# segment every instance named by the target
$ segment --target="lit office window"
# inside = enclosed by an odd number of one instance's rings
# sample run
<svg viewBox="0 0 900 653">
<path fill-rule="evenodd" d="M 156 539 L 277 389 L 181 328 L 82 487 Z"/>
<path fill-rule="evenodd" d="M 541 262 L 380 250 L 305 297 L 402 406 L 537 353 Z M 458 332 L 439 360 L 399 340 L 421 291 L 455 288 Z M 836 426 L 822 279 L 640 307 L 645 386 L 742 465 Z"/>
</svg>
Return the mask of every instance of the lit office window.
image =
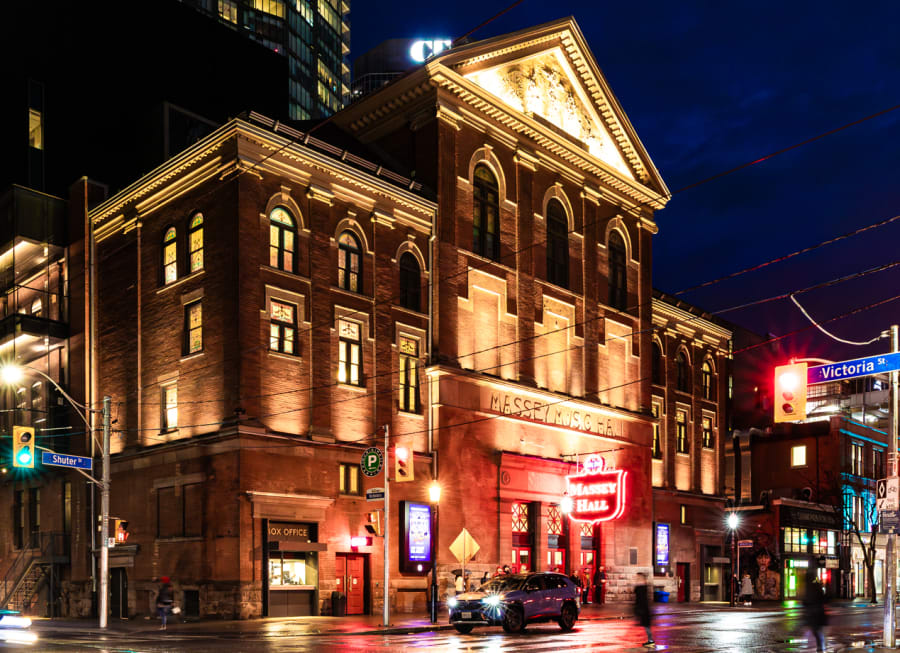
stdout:
<svg viewBox="0 0 900 653">
<path fill-rule="evenodd" d="M 171 384 L 161 388 L 162 420 L 161 431 L 167 431 L 178 429 L 178 396 L 176 384 Z"/>
<path fill-rule="evenodd" d="M 802 467 L 806 466 L 806 453 L 807 449 L 806 445 L 791 446 L 791 467 Z"/>
<path fill-rule="evenodd" d="M 29 109 L 29 125 L 28 138 L 29 146 L 39 150 L 43 150 L 43 122 L 41 112 L 34 109 Z"/>
</svg>

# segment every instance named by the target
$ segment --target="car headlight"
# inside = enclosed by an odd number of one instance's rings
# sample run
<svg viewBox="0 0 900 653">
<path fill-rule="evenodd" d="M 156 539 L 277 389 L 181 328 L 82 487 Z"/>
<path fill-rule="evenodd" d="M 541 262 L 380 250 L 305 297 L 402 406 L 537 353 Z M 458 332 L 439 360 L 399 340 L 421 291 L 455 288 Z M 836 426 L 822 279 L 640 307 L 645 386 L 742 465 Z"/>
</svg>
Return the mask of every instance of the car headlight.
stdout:
<svg viewBox="0 0 900 653">
<path fill-rule="evenodd" d="M 455 597 L 452 597 L 448 598 L 447 603 L 448 607 L 453 608 L 457 606 L 458 602 L 456 598 Z"/>
<path fill-rule="evenodd" d="M 490 595 L 484 598 L 482 602 L 486 605 L 491 607 L 495 607 L 499 605 L 501 601 L 500 595 L 493 594 L 495 595 Z"/>
<path fill-rule="evenodd" d="M 9 614 L 0 617 L 0 626 L 4 627 L 19 628 L 28 628 L 31 626 L 32 622 L 30 618 Z"/>
</svg>

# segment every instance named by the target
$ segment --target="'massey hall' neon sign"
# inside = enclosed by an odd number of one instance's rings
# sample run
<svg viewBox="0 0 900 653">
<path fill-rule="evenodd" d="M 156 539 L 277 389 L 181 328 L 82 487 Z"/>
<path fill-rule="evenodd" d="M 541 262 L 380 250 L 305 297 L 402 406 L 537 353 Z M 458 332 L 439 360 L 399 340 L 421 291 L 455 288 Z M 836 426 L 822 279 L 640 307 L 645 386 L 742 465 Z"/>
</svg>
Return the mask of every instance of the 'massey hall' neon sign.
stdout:
<svg viewBox="0 0 900 653">
<path fill-rule="evenodd" d="M 606 470 L 604 459 L 596 455 L 587 458 L 579 473 L 567 476 L 567 495 L 572 504 L 569 513 L 571 519 L 581 522 L 601 522 L 616 519 L 623 514 L 625 506 L 625 480 L 628 472 L 620 469 Z"/>
</svg>

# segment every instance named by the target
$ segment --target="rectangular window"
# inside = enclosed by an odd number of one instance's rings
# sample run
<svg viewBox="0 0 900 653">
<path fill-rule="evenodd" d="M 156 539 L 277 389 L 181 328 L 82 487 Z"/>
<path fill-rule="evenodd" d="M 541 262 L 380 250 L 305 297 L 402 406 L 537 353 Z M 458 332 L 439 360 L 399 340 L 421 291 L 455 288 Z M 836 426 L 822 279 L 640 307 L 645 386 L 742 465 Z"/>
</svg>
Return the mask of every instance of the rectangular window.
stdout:
<svg viewBox="0 0 900 653">
<path fill-rule="evenodd" d="M 221 18 L 232 23 L 237 24 L 238 20 L 238 10 L 237 3 L 233 0 L 218 0 L 218 13 Z"/>
<path fill-rule="evenodd" d="M 865 476 L 864 465 L 864 445 L 860 443 L 851 442 L 850 448 L 851 468 L 851 473 L 860 476 Z"/>
<path fill-rule="evenodd" d="M 63 491 L 63 530 L 66 534 L 71 532 L 72 509 L 72 485 L 70 481 L 65 481 Z"/>
<path fill-rule="evenodd" d="M 202 535 L 202 483 L 194 483 L 157 489 L 157 538 L 196 537 Z"/>
<path fill-rule="evenodd" d="M 529 503 L 512 503 L 512 529 L 513 533 L 530 533 L 529 507 Z"/>
<path fill-rule="evenodd" d="M 713 439 L 712 420 L 708 417 L 703 417 L 702 422 L 702 447 L 709 449 L 714 448 Z"/>
<path fill-rule="evenodd" d="M 298 355 L 296 339 L 297 309 L 295 305 L 271 299 L 270 304 L 270 350 L 293 355 Z"/>
<path fill-rule="evenodd" d="M 656 459 L 662 459 L 661 442 L 660 425 L 657 421 L 653 426 L 652 458 Z M 660 409 L 658 404 L 653 404 L 651 410 L 653 418 L 659 418 Z"/>
<path fill-rule="evenodd" d="M 43 150 L 43 124 L 42 115 L 40 111 L 33 109 L 29 109 L 29 121 L 28 142 L 30 147 L 40 150 Z"/>
<path fill-rule="evenodd" d="M 806 452 L 807 448 L 805 444 L 791 447 L 791 467 L 806 467 Z"/>
<path fill-rule="evenodd" d="M 358 464 L 349 464 L 341 463 L 339 466 L 339 488 L 340 494 L 361 495 L 360 486 L 360 468 Z"/>
<path fill-rule="evenodd" d="M 399 410 L 409 412 L 419 412 L 418 351 L 418 341 L 408 337 L 400 337 L 399 342 Z"/>
<path fill-rule="evenodd" d="M 200 352 L 203 348 L 202 327 L 202 301 L 196 301 L 184 306 L 184 334 L 183 355 L 188 355 Z"/>
<path fill-rule="evenodd" d="M 30 532 L 31 533 L 30 544 L 31 548 L 40 548 L 40 542 L 41 515 L 40 504 L 40 488 L 29 488 L 29 503 L 28 508 Z"/>
<path fill-rule="evenodd" d="M 683 525 L 689 524 L 688 523 L 687 506 L 683 504 L 680 507 L 680 523 Z"/>
<path fill-rule="evenodd" d="M 178 428 L 178 401 L 177 384 L 174 383 L 161 387 L 161 431 L 170 431 Z"/>
<path fill-rule="evenodd" d="M 677 453 L 685 454 L 689 453 L 689 445 L 687 433 L 687 421 L 686 412 L 679 410 L 676 414 L 676 449 Z"/>
<path fill-rule="evenodd" d="M 361 376 L 361 324 L 345 320 L 339 320 L 339 353 L 338 382 L 353 385 L 362 385 Z"/>
<path fill-rule="evenodd" d="M 24 548 L 25 542 L 25 511 L 24 490 L 18 490 L 14 492 L 14 510 L 13 514 L 14 520 L 14 544 L 15 548 L 20 549 Z"/>
<path fill-rule="evenodd" d="M 873 473 L 875 479 L 881 479 L 885 477 L 885 466 L 884 468 L 885 453 L 883 449 L 873 448 Z"/>
<path fill-rule="evenodd" d="M 783 528 L 784 548 L 784 552 L 804 553 L 808 552 L 808 548 L 809 538 L 806 529 L 788 527 L 790 528 Z"/>
</svg>

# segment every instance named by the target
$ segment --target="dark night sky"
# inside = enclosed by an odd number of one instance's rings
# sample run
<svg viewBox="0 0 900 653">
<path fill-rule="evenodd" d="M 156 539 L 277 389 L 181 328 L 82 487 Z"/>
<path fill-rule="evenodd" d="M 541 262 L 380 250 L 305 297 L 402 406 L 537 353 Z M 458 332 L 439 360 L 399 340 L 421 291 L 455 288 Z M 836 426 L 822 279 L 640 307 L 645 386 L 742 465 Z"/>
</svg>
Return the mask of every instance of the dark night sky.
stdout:
<svg viewBox="0 0 900 653">
<path fill-rule="evenodd" d="M 482 39 L 570 15 L 578 22 L 597 61 L 671 191 L 876 112 L 900 104 L 900 41 L 896 37 L 900 4 L 892 2 L 706 2 L 608 3 L 568 0 L 527 0 L 474 35 Z M 654 242 L 654 286 L 673 293 L 900 214 L 900 114 L 897 110 L 724 178 L 675 195 L 657 218 L 660 231 Z M 900 260 L 900 219 L 890 225 L 700 291 L 686 293 L 683 298 L 713 312 Z M 390 37 L 457 37 L 510 4 L 510 0 L 457 0 L 445 3 L 355 0 L 352 6 L 352 59 Z M 900 293 L 900 267 L 797 297 L 820 322 Z M 810 325 L 787 298 L 721 316 L 762 333 L 782 334 Z M 867 347 L 842 346 L 809 328 L 800 336 L 785 340 L 785 356 L 792 354 L 843 360 L 888 351 L 886 340 Z M 856 316 L 827 323 L 826 328 L 846 339 L 868 340 L 900 319 L 899 299 Z"/>
</svg>

